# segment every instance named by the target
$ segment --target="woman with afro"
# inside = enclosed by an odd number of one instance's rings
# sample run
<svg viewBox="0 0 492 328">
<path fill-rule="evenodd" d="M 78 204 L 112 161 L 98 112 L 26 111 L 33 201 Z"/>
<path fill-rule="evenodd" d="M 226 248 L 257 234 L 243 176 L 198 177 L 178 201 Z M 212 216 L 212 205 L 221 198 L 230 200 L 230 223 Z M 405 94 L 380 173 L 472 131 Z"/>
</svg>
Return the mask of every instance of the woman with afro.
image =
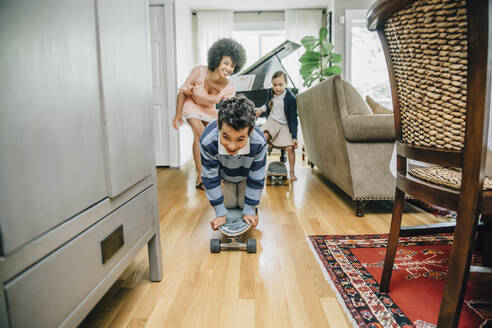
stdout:
<svg viewBox="0 0 492 328">
<path fill-rule="evenodd" d="M 211 46 L 208 52 L 208 66 L 198 66 L 193 69 L 186 80 L 180 88 L 177 100 L 176 114 L 173 120 L 174 129 L 178 129 L 178 125 L 183 124 L 183 117 L 191 127 L 194 135 L 193 150 L 193 154 L 197 175 L 196 187 L 204 190 L 201 178 L 201 164 L 199 142 L 200 137 L 204 129 L 208 123 L 217 119 L 217 112 L 214 106 L 224 100 L 235 96 L 236 91 L 234 85 L 227 78 L 227 77 L 240 71 L 246 60 L 245 50 L 242 45 L 232 39 L 225 38 L 217 41 Z"/>
</svg>

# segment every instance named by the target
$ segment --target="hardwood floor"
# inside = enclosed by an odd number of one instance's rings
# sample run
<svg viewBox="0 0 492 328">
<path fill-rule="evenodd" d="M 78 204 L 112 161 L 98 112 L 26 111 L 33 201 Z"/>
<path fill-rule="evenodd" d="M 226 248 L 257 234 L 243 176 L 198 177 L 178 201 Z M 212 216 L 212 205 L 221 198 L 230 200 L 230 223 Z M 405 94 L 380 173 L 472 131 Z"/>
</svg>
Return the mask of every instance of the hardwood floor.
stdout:
<svg viewBox="0 0 492 328">
<path fill-rule="evenodd" d="M 353 204 L 346 195 L 311 169 L 299 162 L 296 168 L 298 181 L 287 187 L 266 187 L 259 209 L 260 222 L 257 228 L 250 231 L 248 237 L 256 238 L 258 243 L 257 255 L 236 251 L 211 254 L 209 248 L 210 238 L 219 238 L 220 233 L 212 231 L 209 223 L 213 213 L 204 192 L 194 188 L 195 176 L 191 161 L 182 170 L 172 169 L 158 169 L 157 174 L 163 262 L 163 280 L 158 283 L 150 283 L 146 248 L 142 251 L 82 323 L 81 327 L 294 327 L 351 327 L 307 243 L 306 236 L 312 234 L 355 234 L 388 233 L 391 216 L 391 206 L 390 202 L 369 203 L 364 218 L 356 217 Z M 403 225 L 425 224 L 442 221 L 411 207 L 403 216 Z"/>
</svg>

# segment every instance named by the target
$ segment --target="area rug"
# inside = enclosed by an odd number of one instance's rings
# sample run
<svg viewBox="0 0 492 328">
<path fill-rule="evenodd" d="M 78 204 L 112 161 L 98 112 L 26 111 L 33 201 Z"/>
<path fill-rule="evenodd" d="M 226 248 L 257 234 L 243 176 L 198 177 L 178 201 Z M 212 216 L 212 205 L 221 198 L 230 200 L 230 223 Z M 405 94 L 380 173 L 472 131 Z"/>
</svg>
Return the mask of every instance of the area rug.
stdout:
<svg viewBox="0 0 492 328">
<path fill-rule="evenodd" d="M 456 212 L 442 207 L 421 201 L 417 199 L 409 199 L 408 202 L 417 207 L 439 218 L 443 218 L 456 219 Z"/>
<path fill-rule="evenodd" d="M 400 243 L 395 261 L 395 269 L 392 275 L 390 293 L 379 293 L 379 285 L 387 242 L 387 235 L 355 235 L 349 236 L 339 235 L 325 236 L 319 235 L 307 237 L 308 242 L 324 273 L 325 277 L 335 292 L 350 321 L 354 327 L 407 327 L 430 328 L 436 326 L 440 304 L 446 278 L 448 259 L 453 237 L 450 233 L 431 236 L 424 236 L 400 238 Z M 492 286 L 477 285 L 469 283 L 462 310 L 459 327 L 492 327 Z"/>
</svg>

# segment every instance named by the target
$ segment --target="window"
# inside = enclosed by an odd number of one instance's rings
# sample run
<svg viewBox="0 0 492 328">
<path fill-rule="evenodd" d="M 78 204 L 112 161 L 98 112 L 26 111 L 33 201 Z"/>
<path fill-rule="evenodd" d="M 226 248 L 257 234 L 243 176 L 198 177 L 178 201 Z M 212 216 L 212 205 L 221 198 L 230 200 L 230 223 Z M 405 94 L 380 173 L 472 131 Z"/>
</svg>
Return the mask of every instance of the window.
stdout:
<svg viewBox="0 0 492 328">
<path fill-rule="evenodd" d="M 365 20 L 366 10 L 346 10 L 346 42 L 345 79 L 349 81 L 359 92 L 364 99 L 367 94 L 379 103 L 387 107 L 392 108 L 391 93 L 386 63 L 380 41 L 377 33 L 367 30 Z"/>
<path fill-rule="evenodd" d="M 247 68 L 263 56 L 285 41 L 286 37 L 285 30 L 279 30 L 257 31 L 252 30 L 250 31 L 233 31 L 232 38 L 242 44 L 246 51 L 247 61 L 243 68 Z"/>
</svg>

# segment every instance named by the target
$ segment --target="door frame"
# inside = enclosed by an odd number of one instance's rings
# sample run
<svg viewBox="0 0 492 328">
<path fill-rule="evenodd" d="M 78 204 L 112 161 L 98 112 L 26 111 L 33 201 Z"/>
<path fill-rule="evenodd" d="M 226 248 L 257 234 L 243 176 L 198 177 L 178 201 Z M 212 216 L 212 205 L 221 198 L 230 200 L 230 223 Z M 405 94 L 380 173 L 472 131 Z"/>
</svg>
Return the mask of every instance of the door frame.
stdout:
<svg viewBox="0 0 492 328">
<path fill-rule="evenodd" d="M 174 0 L 148 0 L 148 6 L 147 17 L 149 34 L 147 40 L 148 44 L 147 49 L 149 68 L 149 83 L 150 90 L 152 85 L 152 61 L 151 54 L 150 15 L 150 6 L 163 6 L 164 12 L 164 24 L 165 60 L 161 61 L 165 63 L 166 73 L 164 78 L 166 79 L 166 87 L 167 109 L 168 138 L 167 147 L 169 154 L 169 167 L 178 168 L 180 162 L 179 139 L 179 132 L 173 128 L 172 123 L 175 113 L 177 94 L 177 82 L 175 28 L 175 17 Z"/>
</svg>

